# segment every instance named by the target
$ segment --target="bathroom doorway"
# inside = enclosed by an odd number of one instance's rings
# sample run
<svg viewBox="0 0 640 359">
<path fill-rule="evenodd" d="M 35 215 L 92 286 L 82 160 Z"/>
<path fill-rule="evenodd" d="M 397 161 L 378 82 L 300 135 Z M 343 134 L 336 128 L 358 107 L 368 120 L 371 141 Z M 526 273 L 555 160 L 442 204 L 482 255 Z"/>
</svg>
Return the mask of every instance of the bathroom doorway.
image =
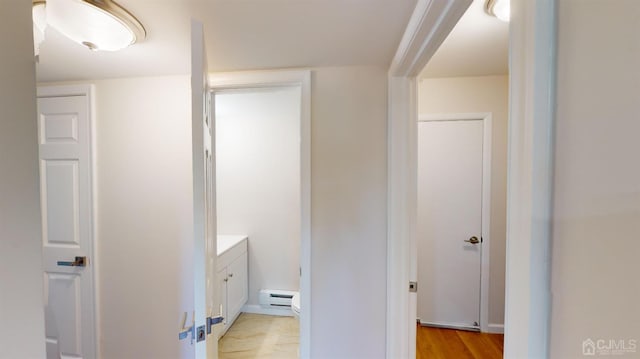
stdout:
<svg viewBox="0 0 640 359">
<path fill-rule="evenodd" d="M 277 353 L 279 357 L 296 358 L 308 349 L 308 337 L 309 299 L 307 295 L 309 286 L 309 137 L 309 72 L 288 71 L 259 74 L 215 74 L 210 78 L 212 111 L 215 115 L 218 251 L 217 277 L 221 295 L 220 304 L 227 321 L 220 329 L 219 354 L 222 358 L 239 350 L 257 357 Z M 301 300 L 300 321 L 294 314 L 292 307 L 293 297 L 296 293 Z"/>
</svg>

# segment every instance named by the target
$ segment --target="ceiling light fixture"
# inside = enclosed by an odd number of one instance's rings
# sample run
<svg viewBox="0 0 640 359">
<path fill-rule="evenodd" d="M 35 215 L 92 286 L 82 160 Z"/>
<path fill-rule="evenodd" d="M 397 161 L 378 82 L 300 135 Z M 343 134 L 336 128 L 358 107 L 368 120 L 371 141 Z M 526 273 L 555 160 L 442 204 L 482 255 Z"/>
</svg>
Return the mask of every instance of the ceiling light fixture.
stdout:
<svg viewBox="0 0 640 359">
<path fill-rule="evenodd" d="M 112 0 L 46 0 L 46 23 L 75 42 L 83 45 L 93 51 L 115 51 L 123 49 L 139 41 L 143 40 L 146 36 L 146 31 L 140 22 L 130 13 Z M 41 0 L 34 0 L 34 13 L 36 5 L 35 1 L 42 2 Z"/>
<path fill-rule="evenodd" d="M 485 11 L 489 14 L 503 21 L 508 22 L 510 18 L 510 0 L 486 0 Z"/>
</svg>

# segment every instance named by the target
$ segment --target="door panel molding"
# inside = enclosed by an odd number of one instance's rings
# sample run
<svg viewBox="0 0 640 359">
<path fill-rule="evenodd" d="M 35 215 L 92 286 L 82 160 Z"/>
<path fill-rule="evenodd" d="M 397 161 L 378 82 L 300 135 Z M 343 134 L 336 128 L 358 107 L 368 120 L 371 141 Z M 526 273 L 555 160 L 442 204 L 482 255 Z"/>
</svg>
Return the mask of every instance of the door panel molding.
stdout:
<svg viewBox="0 0 640 359">
<path fill-rule="evenodd" d="M 51 304 L 48 292 L 52 289 L 49 280 L 65 280 L 73 285 L 72 292 L 74 300 L 81 301 L 81 309 L 75 313 L 80 317 L 73 320 L 81 322 L 81 333 L 77 333 L 74 347 L 82 352 L 84 358 L 96 358 L 100 350 L 98 338 L 99 334 L 99 288 L 97 280 L 99 272 L 97 250 L 97 210 L 95 160 L 96 156 L 95 145 L 94 85 L 71 85 L 69 86 L 41 86 L 37 88 L 38 108 L 38 126 L 40 151 L 41 199 L 43 230 L 43 246 L 48 248 L 50 255 L 43 254 L 45 307 Z M 51 200 L 58 203 L 63 195 L 67 195 L 72 208 L 66 214 L 56 211 L 56 215 L 63 215 L 64 219 L 72 224 L 71 232 L 66 231 L 63 239 L 49 238 L 55 232 L 62 233 L 59 228 L 51 227 L 52 216 L 47 214 Z M 73 260 L 75 255 L 89 256 L 89 265 L 81 268 L 57 266 L 56 260 Z M 46 341 L 47 348 L 54 350 L 65 350 L 58 339 L 47 336 Z M 49 189 L 49 180 L 56 177 L 63 181 L 70 181 L 70 188 L 61 188 L 59 185 Z M 52 106 L 57 113 L 50 117 L 50 122 L 41 113 L 41 106 Z M 64 107 L 72 105 L 78 112 L 77 116 Z M 56 319 L 50 314 L 45 318 L 45 322 Z M 46 323 L 49 331 L 53 330 L 52 323 Z"/>
</svg>

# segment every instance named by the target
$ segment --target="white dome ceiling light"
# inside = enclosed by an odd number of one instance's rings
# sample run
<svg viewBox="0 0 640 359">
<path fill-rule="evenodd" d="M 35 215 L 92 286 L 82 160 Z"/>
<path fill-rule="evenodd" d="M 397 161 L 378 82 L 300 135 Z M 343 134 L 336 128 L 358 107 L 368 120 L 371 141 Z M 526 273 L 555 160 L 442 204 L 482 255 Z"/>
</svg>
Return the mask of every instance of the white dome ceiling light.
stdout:
<svg viewBox="0 0 640 359">
<path fill-rule="evenodd" d="M 115 51 L 123 49 L 139 41 L 143 40 L 146 36 L 146 31 L 140 22 L 128 11 L 113 1 L 108 0 L 33 0 L 34 24 L 35 24 L 36 13 L 42 5 L 46 5 L 46 24 L 52 27 L 75 42 L 84 46 L 93 51 Z"/>
<path fill-rule="evenodd" d="M 510 0 L 487 0 L 485 7 L 485 11 L 489 14 L 503 21 L 508 22 L 510 18 Z"/>
</svg>

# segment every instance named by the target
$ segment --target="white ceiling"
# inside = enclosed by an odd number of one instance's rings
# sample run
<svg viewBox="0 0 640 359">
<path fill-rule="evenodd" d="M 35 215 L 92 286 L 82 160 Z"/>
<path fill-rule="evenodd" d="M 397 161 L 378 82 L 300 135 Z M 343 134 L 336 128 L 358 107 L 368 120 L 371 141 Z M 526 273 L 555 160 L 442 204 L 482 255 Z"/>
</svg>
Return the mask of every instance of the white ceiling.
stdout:
<svg viewBox="0 0 640 359">
<path fill-rule="evenodd" d="M 421 78 L 428 77 L 452 77 L 498 75 L 508 74 L 508 23 L 503 22 L 485 13 L 484 8 L 485 0 L 474 0 L 459 22 L 432 58 L 420 75 Z"/>
<path fill-rule="evenodd" d="M 234 71 L 256 69 L 327 66 L 367 65 L 387 66 L 391 61 L 417 0 L 121 0 L 117 2 L 126 8 L 142 22 L 148 33 L 146 40 L 119 52 L 92 52 L 70 41 L 50 27 L 47 29 L 46 38 L 40 49 L 40 61 L 37 67 L 37 81 L 84 80 L 119 77 L 185 74 L 189 73 L 190 51 L 190 18 L 196 18 L 204 23 L 209 66 L 210 71 Z"/>
</svg>

